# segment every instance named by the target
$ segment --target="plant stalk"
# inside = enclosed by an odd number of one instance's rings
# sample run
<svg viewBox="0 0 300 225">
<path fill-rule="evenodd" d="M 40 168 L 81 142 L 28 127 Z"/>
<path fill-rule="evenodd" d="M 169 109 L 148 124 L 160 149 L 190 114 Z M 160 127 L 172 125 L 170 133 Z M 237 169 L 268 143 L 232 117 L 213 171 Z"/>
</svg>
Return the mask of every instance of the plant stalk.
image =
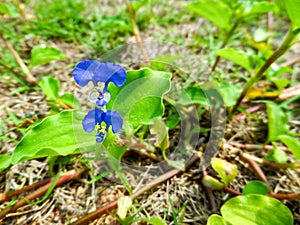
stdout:
<svg viewBox="0 0 300 225">
<path fill-rule="evenodd" d="M 24 63 L 20 56 L 19 55 L 15 50 L 11 44 L 7 41 L 3 35 L 3 34 L 0 33 L 0 37 L 9 50 L 13 55 L 16 60 L 22 69 L 26 77 L 26 80 L 31 84 L 33 84 L 38 85 L 38 81 L 30 72 L 28 68 Z"/>
<path fill-rule="evenodd" d="M 234 32 L 241 20 L 241 19 L 242 18 L 238 19 L 227 34 L 220 48 L 220 49 L 224 48 L 227 44 L 229 40 L 233 34 Z M 217 56 L 215 61 L 211 69 L 211 72 L 214 72 L 220 60 L 220 56 Z"/>
<path fill-rule="evenodd" d="M 244 87 L 241 93 L 237 102 L 230 113 L 230 116 L 235 112 L 242 101 L 251 87 L 262 78 L 263 78 L 264 74 L 264 73 L 271 65 L 273 63 L 284 54 L 285 54 L 294 43 L 297 38 L 299 33 L 300 33 L 300 28 L 294 29 L 290 28 L 281 45 L 267 60 L 264 64 L 257 72 L 253 77 L 251 77 Z"/>
</svg>

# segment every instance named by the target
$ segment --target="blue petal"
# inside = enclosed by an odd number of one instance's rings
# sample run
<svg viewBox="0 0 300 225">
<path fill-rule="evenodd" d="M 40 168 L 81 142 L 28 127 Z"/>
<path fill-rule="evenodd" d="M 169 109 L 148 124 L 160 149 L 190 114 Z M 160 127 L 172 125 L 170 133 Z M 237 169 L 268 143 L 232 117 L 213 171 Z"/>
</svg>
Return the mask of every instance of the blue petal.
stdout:
<svg viewBox="0 0 300 225">
<path fill-rule="evenodd" d="M 95 81 L 95 70 L 96 72 L 99 68 L 100 64 L 98 61 L 94 60 L 85 60 L 83 61 L 78 63 L 74 68 L 73 73 L 72 72 L 75 81 L 78 85 L 82 86 L 82 87 L 86 85 L 91 81 L 93 82 L 96 87 L 97 85 L 97 81 Z"/>
<path fill-rule="evenodd" d="M 96 72 L 95 70 L 95 75 L 94 79 L 99 81 L 101 82 L 105 82 L 106 86 L 107 86 L 109 82 L 113 82 L 116 86 L 120 87 L 120 86 L 124 85 L 124 84 L 126 80 L 126 72 L 124 68 L 117 64 L 111 63 L 112 62 L 107 62 L 105 63 L 100 63 L 99 69 Z"/>
<path fill-rule="evenodd" d="M 105 114 L 103 111 L 97 108 L 94 109 L 89 111 L 87 115 L 86 115 L 82 121 L 82 125 L 84 130 L 89 133 L 93 131 L 95 128 L 95 126 L 98 122 L 100 125 L 103 120 L 102 119 L 102 115 Z"/>
<path fill-rule="evenodd" d="M 123 120 L 121 116 L 118 112 L 109 110 L 106 113 L 102 114 L 102 120 L 106 123 L 107 127 L 112 126 L 112 129 L 113 133 L 117 133 L 118 132 L 122 129 L 123 121 Z"/>
</svg>

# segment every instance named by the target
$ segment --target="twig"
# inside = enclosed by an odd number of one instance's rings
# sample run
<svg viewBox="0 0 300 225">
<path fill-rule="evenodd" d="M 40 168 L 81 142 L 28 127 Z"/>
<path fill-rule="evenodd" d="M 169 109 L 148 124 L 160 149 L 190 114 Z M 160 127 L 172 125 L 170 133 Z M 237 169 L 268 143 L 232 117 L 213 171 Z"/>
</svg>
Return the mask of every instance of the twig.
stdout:
<svg viewBox="0 0 300 225">
<path fill-rule="evenodd" d="M 0 61 L 0 66 L 4 67 L 4 69 L 5 69 L 12 72 L 13 73 L 22 79 L 26 79 L 26 76 L 25 76 L 19 72 L 15 70 L 12 68 L 11 68 L 3 63 L 1 62 Z"/>
<path fill-rule="evenodd" d="M 279 200 L 296 200 L 300 199 L 300 193 L 286 193 L 282 194 L 279 193 L 275 194 L 268 194 L 268 196 L 275 198 Z"/>
<path fill-rule="evenodd" d="M 226 186 L 222 189 L 225 191 L 231 194 L 238 196 L 238 195 L 242 195 L 242 193 L 240 193 L 240 192 L 228 187 L 229 186 Z"/>
<path fill-rule="evenodd" d="M 148 66 L 150 65 L 150 61 L 146 51 L 144 47 L 142 39 L 140 33 L 139 28 L 137 24 L 135 19 L 135 15 L 132 8 L 129 0 L 125 0 L 126 4 L 130 17 L 133 27 L 133 31 L 135 35 L 136 40 L 140 48 L 145 60 L 146 65 Z"/>
<path fill-rule="evenodd" d="M 259 166 L 253 159 L 246 156 L 245 154 L 241 153 L 240 155 L 241 159 L 249 164 L 252 168 L 254 172 L 259 179 L 264 182 L 269 186 L 269 180 L 268 182 L 267 178 L 262 170 Z"/>
<path fill-rule="evenodd" d="M 237 20 L 236 22 L 226 36 L 220 48 L 220 49 L 224 48 L 227 44 L 230 38 L 233 34 L 239 23 L 240 23 L 241 19 Z M 217 56 L 215 61 L 211 69 L 211 72 L 214 72 L 220 60 L 220 56 Z"/>
<path fill-rule="evenodd" d="M 10 207 L 8 207 L 2 211 L 0 213 L 0 219 L 4 218 L 8 213 L 14 212 L 19 208 L 27 204 L 27 203 L 24 199 L 31 201 L 39 197 L 45 193 L 47 192 L 47 191 L 50 187 L 53 181 L 51 181 L 45 185 L 28 195 L 23 199 L 19 200 L 16 204 Z M 75 179 L 79 177 L 79 175 L 85 171 L 84 169 L 78 171 L 72 170 L 65 174 L 60 177 L 57 182 L 55 186 L 56 187 L 61 185 L 73 179 Z"/>
<path fill-rule="evenodd" d="M 292 59 L 291 59 L 281 64 L 281 66 L 292 66 L 296 63 L 300 62 L 300 56 L 297 57 Z"/>
<path fill-rule="evenodd" d="M 300 199 L 300 193 L 279 193 L 273 194 L 275 193 L 271 193 L 269 194 L 268 195 L 268 196 L 282 201 L 283 200 L 290 200 L 288 201 L 296 200 Z M 238 196 L 238 195 L 242 195 L 243 194 L 233 189 L 228 187 L 224 187 L 224 191 L 225 191 L 231 194 Z"/>
<path fill-rule="evenodd" d="M 213 194 L 212 189 L 204 185 L 203 184 L 207 197 L 208 195 L 208 199 L 210 203 L 211 208 L 213 213 L 216 213 L 217 212 L 217 208 L 214 195 Z M 202 171 L 203 177 L 207 176 L 207 174 L 205 166 L 203 164 L 202 169 Z"/>
<path fill-rule="evenodd" d="M 32 184 L 18 190 L 13 191 L 6 193 L 0 193 L 0 203 L 7 201 L 11 198 L 18 195 L 23 193 L 27 191 L 29 191 L 38 187 L 40 187 L 51 181 L 51 178 L 48 178 L 43 180 Z"/>
<path fill-rule="evenodd" d="M 263 107 L 264 107 L 264 104 L 260 104 L 256 105 L 247 109 L 246 112 L 249 113 L 253 113 L 259 110 Z M 245 113 L 241 113 L 239 114 L 233 118 L 233 121 L 236 122 L 240 119 L 245 118 L 247 115 Z"/>
<path fill-rule="evenodd" d="M 271 162 L 263 161 L 263 165 L 265 165 L 273 168 L 280 169 L 288 169 L 286 168 L 295 169 L 300 169 L 300 164 L 294 163 L 279 163 Z"/>
<path fill-rule="evenodd" d="M 300 85 L 295 85 L 295 86 L 285 89 L 284 89 L 283 93 L 282 93 L 278 96 L 279 100 L 285 100 L 293 97 L 296 96 L 300 95 Z"/>
<path fill-rule="evenodd" d="M 26 76 L 26 80 L 31 84 L 39 85 L 38 84 L 38 80 L 32 75 L 27 67 L 24 63 L 20 56 L 19 55 L 14 49 L 12 45 L 7 41 L 3 35 L 3 34 L 0 33 L 0 37 L 4 42 L 7 47 L 13 55 L 18 63 L 22 69 L 24 73 Z"/>
<path fill-rule="evenodd" d="M 237 142 L 228 142 L 227 144 L 232 146 L 244 149 L 251 151 L 252 150 L 273 150 L 274 148 L 274 146 L 273 145 L 251 144 L 241 144 Z M 279 149 L 284 151 L 288 153 L 292 153 L 291 152 L 288 147 L 282 146 L 277 146 L 278 149 L 279 147 Z"/>
<path fill-rule="evenodd" d="M 158 177 L 148 184 L 143 186 L 142 188 L 135 192 L 129 198 L 134 199 L 146 192 L 150 190 L 160 184 L 164 182 L 177 175 L 181 175 L 184 171 L 176 169 L 174 169 Z M 103 206 L 95 211 L 88 214 L 74 222 L 70 224 L 73 225 L 84 225 L 89 223 L 89 222 L 94 220 L 98 218 L 104 214 L 114 210 L 117 208 L 117 204 L 118 200 L 117 200 Z M 188 162 L 186 163 L 185 168 L 187 169 L 194 163 L 199 159 L 198 154 L 194 154 Z"/>
</svg>

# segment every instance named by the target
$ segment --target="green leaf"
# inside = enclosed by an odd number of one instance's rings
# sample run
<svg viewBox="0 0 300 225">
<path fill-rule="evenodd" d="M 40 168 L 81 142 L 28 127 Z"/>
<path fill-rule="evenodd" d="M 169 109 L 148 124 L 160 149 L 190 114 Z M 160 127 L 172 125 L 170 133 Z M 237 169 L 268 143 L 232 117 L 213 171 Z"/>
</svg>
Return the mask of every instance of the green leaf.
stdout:
<svg viewBox="0 0 300 225">
<path fill-rule="evenodd" d="M 228 107 L 234 106 L 236 104 L 237 100 L 241 93 L 242 89 L 239 85 L 230 83 L 228 82 L 223 82 L 219 84 L 220 88 L 220 91 L 222 95 L 225 105 Z"/>
<path fill-rule="evenodd" d="M 242 66 L 245 69 L 250 73 L 251 73 L 251 66 L 249 58 L 246 54 L 242 52 L 232 48 L 225 48 L 215 51 L 215 53 L 216 55 L 224 58 L 233 62 L 238 65 Z"/>
<path fill-rule="evenodd" d="M 95 135 L 92 133 L 88 134 L 83 130 L 81 122 L 85 114 L 75 110 L 68 110 L 46 118 L 30 130 L 25 135 L 18 144 L 13 152 L 11 160 L 12 164 L 15 164 L 22 161 L 49 156 L 54 156 L 74 154 L 87 151 L 94 150 L 96 149 Z"/>
<path fill-rule="evenodd" d="M 276 3 L 280 6 L 278 7 L 282 7 L 282 6 L 286 9 L 288 16 L 291 21 L 294 28 L 300 28 L 300 18 L 299 14 L 300 4 L 300 0 L 277 0 Z"/>
<path fill-rule="evenodd" d="M 30 65 L 35 66 L 48 63 L 54 60 L 62 60 L 67 58 L 61 51 L 55 48 L 47 46 L 36 46 L 32 49 L 31 56 Z"/>
<path fill-rule="evenodd" d="M 59 95 L 60 87 L 59 80 L 50 76 L 45 76 L 47 77 L 43 77 L 39 83 L 40 86 L 43 92 L 47 97 L 48 100 L 55 100 L 57 99 Z"/>
<path fill-rule="evenodd" d="M 288 123 L 288 121 L 286 115 L 283 111 L 280 106 L 273 102 L 269 101 L 263 101 L 265 102 L 267 107 L 268 123 L 268 142 L 274 141 L 278 140 L 279 136 L 287 133 L 289 128 Z"/>
<path fill-rule="evenodd" d="M 293 216 L 289 209 L 282 203 L 278 200 L 267 196 L 250 194 L 248 195 L 240 196 L 232 198 L 225 203 L 221 208 L 221 213 L 224 219 L 229 222 L 233 225 L 270 225 L 293 225 Z"/>
<path fill-rule="evenodd" d="M 157 56 L 152 59 L 151 58 L 151 63 L 150 68 L 154 70 L 166 70 L 166 66 L 167 67 L 173 64 L 177 59 L 181 58 L 181 55 L 180 55 L 164 54 L 166 55 L 161 55 Z"/>
<path fill-rule="evenodd" d="M 268 151 L 267 155 L 266 160 L 270 162 L 282 163 L 286 163 L 288 159 L 287 156 L 287 154 L 282 150 L 277 147 L 276 143 L 273 143 L 274 147 L 274 149 Z"/>
<path fill-rule="evenodd" d="M 66 93 L 62 95 L 58 100 L 58 101 L 63 102 L 63 103 L 68 105 L 74 108 L 78 108 L 82 105 L 81 104 L 77 98 L 71 93 Z"/>
<path fill-rule="evenodd" d="M 269 193 L 269 189 L 267 184 L 261 181 L 253 180 L 255 181 L 251 181 L 244 186 L 243 191 L 242 190 L 243 195 L 252 194 L 256 194 L 267 195 Z"/>
<path fill-rule="evenodd" d="M 214 214 L 210 216 L 208 220 L 206 225 L 229 225 L 229 223 L 227 223 L 223 217 L 219 215 Z"/>
<path fill-rule="evenodd" d="M 9 154 L 1 154 L 0 157 L 0 172 L 9 167 L 11 163 L 11 155 Z"/>
<path fill-rule="evenodd" d="M 218 174 L 221 178 L 223 182 L 227 185 L 234 180 L 238 173 L 238 169 L 236 165 L 230 163 L 222 159 L 217 158 L 213 158 L 213 159 L 211 164 L 213 168 Z"/>
<path fill-rule="evenodd" d="M 272 3 L 273 2 L 263 1 L 259 2 L 255 1 L 254 2 L 250 1 L 244 1 L 243 4 L 247 6 L 245 6 L 245 14 L 246 16 L 250 15 L 266 13 L 271 12 L 278 12 L 278 8 L 277 8 L 276 4 Z"/>
<path fill-rule="evenodd" d="M 202 88 L 198 85 L 194 86 L 191 86 L 185 89 L 182 89 L 179 93 L 179 103 L 183 105 L 200 104 L 198 105 L 205 106 L 209 106 L 210 104 L 208 99 L 205 93 Z"/>
<path fill-rule="evenodd" d="M 12 4 L 4 3 L 0 3 L 0 15 L 2 14 L 6 14 L 12 17 L 18 17 L 19 15 L 17 8 Z"/>
<path fill-rule="evenodd" d="M 189 10 L 194 12 L 205 18 L 213 23 L 217 26 L 222 29 L 229 30 L 231 26 L 231 11 L 229 7 L 224 3 L 222 1 L 204 0 L 200 0 L 197 2 L 192 3 L 187 6 Z"/>
<path fill-rule="evenodd" d="M 291 136 L 285 135 L 280 135 L 279 138 L 291 151 L 293 154 L 296 160 L 299 160 L 300 158 L 300 144 L 299 140 L 298 140 L 295 138 Z"/>
<path fill-rule="evenodd" d="M 203 185 L 205 185 L 207 187 L 211 188 L 213 190 L 221 190 L 226 186 L 224 185 L 226 184 L 222 183 L 213 177 L 208 175 L 207 175 L 203 177 L 202 180 Z"/>
<path fill-rule="evenodd" d="M 112 97 L 110 101 L 107 105 L 107 109 L 111 109 L 117 111 L 122 115 L 124 122 L 126 128 L 126 123 L 134 128 L 142 124 L 146 125 L 150 124 L 155 120 L 161 117 L 164 113 L 164 108 L 162 96 L 167 93 L 170 89 L 170 82 L 171 74 L 166 72 L 156 71 L 152 70 L 148 68 L 143 68 L 145 69 L 128 71 L 127 73 L 126 84 L 120 88 L 118 88 L 111 84 L 108 89 Z"/>
<path fill-rule="evenodd" d="M 158 217 L 153 217 L 155 218 L 139 218 L 138 221 L 143 221 L 148 223 L 152 225 L 167 225 L 167 224 L 162 218 Z"/>
</svg>

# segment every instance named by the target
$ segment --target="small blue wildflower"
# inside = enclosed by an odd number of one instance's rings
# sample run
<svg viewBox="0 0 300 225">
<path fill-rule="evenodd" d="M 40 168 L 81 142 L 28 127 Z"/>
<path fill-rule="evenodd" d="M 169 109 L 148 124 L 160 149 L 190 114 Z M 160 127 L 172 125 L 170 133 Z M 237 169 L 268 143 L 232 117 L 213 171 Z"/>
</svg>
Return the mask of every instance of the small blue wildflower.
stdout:
<svg viewBox="0 0 300 225">
<path fill-rule="evenodd" d="M 102 142 L 106 136 L 107 133 L 110 126 L 112 127 L 113 134 L 114 133 L 118 133 L 122 129 L 123 121 L 122 117 L 121 116 L 118 112 L 109 110 L 105 112 L 100 109 L 96 108 L 94 109 L 89 111 L 87 115 L 84 118 L 82 122 L 83 129 L 88 133 L 93 132 L 91 131 L 96 130 L 96 142 Z"/>
<path fill-rule="evenodd" d="M 73 74 L 74 79 L 77 84 L 83 87 L 87 85 L 90 81 L 94 83 L 95 88 L 90 95 L 90 100 L 100 107 L 104 106 L 110 99 L 110 95 L 107 91 L 108 84 L 111 82 L 115 84 L 118 88 L 119 87 L 125 84 L 126 78 L 126 72 L 124 68 L 117 64 L 109 62 L 101 63 L 95 60 L 85 60 L 80 62 L 74 67 Z"/>
</svg>

